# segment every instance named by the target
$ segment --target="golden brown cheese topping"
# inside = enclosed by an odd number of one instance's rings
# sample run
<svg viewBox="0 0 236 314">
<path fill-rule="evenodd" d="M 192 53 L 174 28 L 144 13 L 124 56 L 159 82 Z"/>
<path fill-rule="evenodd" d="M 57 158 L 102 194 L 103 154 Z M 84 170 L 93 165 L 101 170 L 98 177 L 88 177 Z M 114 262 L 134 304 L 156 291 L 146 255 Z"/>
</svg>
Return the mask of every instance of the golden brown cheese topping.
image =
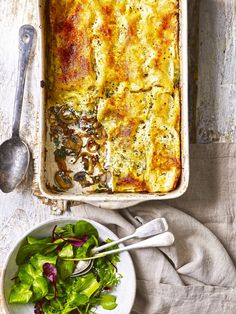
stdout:
<svg viewBox="0 0 236 314">
<path fill-rule="evenodd" d="M 56 167 L 47 166 L 47 172 L 54 172 L 54 181 L 47 184 L 54 190 L 84 193 L 97 191 L 128 192 L 167 192 L 175 188 L 179 179 L 181 166 L 180 159 L 180 120 L 178 19 L 179 9 L 177 0 L 50 0 L 48 9 L 49 13 L 47 91 L 48 146 L 53 148 L 47 152 L 48 165 L 56 162 Z"/>
</svg>

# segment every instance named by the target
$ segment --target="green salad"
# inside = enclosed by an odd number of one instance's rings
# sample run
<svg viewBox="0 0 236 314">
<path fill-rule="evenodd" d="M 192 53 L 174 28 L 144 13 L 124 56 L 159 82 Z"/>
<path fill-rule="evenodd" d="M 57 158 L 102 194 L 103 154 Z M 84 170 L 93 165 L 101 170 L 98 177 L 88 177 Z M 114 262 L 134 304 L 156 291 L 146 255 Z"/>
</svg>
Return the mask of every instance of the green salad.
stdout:
<svg viewBox="0 0 236 314">
<path fill-rule="evenodd" d="M 78 277 L 70 277 L 75 269 L 78 260 L 88 257 L 92 248 L 99 245 L 103 244 L 99 238 L 98 232 L 94 226 L 86 221 L 81 220 L 73 224 L 68 224 L 63 227 L 59 227 L 55 226 L 50 237 L 39 239 L 31 237 L 27 237 L 27 242 L 20 248 L 16 257 L 16 262 L 19 267 L 18 271 L 14 279 L 15 283 L 11 291 L 9 298 L 9 303 L 14 304 L 21 304 L 34 303 L 34 313 L 37 314 L 89 314 L 96 313 L 96 307 L 100 305 L 107 310 L 113 310 L 117 305 L 116 298 L 112 293 L 112 289 L 118 285 L 122 276 L 117 271 L 116 265 L 119 261 L 119 256 L 115 254 L 106 257 L 102 257 L 94 260 L 93 268 L 85 275 Z M 110 242 L 110 238 L 105 241 Z"/>
</svg>

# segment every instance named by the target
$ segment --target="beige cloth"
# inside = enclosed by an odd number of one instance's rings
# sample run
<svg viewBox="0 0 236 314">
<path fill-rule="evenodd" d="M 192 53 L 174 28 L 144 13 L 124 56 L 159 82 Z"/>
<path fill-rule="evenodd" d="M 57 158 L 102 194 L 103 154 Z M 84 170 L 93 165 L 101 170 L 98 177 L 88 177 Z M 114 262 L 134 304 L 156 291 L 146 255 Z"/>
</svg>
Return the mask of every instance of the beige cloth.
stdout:
<svg viewBox="0 0 236 314">
<path fill-rule="evenodd" d="M 105 224 L 120 236 L 130 234 L 138 224 L 137 220 L 132 217 L 138 215 L 146 221 L 156 217 L 165 217 L 168 222 L 170 229 L 175 235 L 175 243 L 171 248 L 157 249 L 144 249 L 131 252 L 135 266 L 137 278 L 137 294 L 132 313 L 145 314 L 165 314 L 169 313 L 188 314 L 202 314 L 206 313 L 221 314 L 236 314 L 236 227 L 235 219 L 236 211 L 236 144 L 211 144 L 209 145 L 191 145 L 191 177 L 189 189 L 183 197 L 169 202 L 169 205 L 159 202 L 150 202 L 125 210 L 108 212 L 88 205 L 82 205 L 71 209 L 74 215 L 78 217 L 86 217 Z"/>
</svg>

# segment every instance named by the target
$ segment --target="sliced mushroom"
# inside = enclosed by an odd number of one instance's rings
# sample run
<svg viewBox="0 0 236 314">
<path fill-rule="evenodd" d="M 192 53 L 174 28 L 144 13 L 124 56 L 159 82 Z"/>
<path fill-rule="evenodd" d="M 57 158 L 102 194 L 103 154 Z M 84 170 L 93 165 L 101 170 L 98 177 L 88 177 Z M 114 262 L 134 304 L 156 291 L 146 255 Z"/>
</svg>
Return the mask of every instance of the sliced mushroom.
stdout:
<svg viewBox="0 0 236 314">
<path fill-rule="evenodd" d="M 56 163 L 57 163 L 59 170 L 61 170 L 65 172 L 67 171 L 66 160 L 67 153 L 65 148 L 63 147 L 59 148 L 61 149 L 56 149 L 54 153 Z"/>
<path fill-rule="evenodd" d="M 92 132 L 92 133 L 94 132 L 94 128 L 93 126 L 96 121 L 96 117 L 92 116 L 91 117 L 83 116 L 82 116 L 79 121 L 80 128 L 84 131 L 86 131 L 90 133 Z"/>
<path fill-rule="evenodd" d="M 89 174 L 93 174 L 94 170 L 95 162 L 93 156 L 89 154 L 84 152 L 85 153 L 81 153 L 80 157 L 82 158 L 82 162 L 84 167 L 84 170 Z"/>
<path fill-rule="evenodd" d="M 91 186 L 93 183 L 94 182 L 89 182 L 87 179 L 87 173 L 84 171 L 79 171 L 81 172 L 77 172 L 74 176 L 74 180 L 80 183 L 80 184 L 83 188 Z"/>
<path fill-rule="evenodd" d="M 57 121 L 57 117 L 59 110 L 60 110 L 58 106 L 50 106 L 47 111 L 46 113 L 47 119 L 51 125 L 56 123 Z"/>
<path fill-rule="evenodd" d="M 66 138 L 63 142 L 63 144 L 66 148 L 71 150 L 74 151 L 79 154 L 81 150 L 83 143 L 83 142 L 79 135 L 73 135 L 68 138 Z"/>
<path fill-rule="evenodd" d="M 96 129 L 96 133 L 94 137 L 95 142 L 99 145 L 101 146 L 105 144 L 107 136 L 106 133 L 105 129 L 101 126 L 100 127 Z"/>
<path fill-rule="evenodd" d="M 59 156 L 55 156 L 55 160 L 57 164 L 59 169 L 63 171 L 67 171 L 67 168 L 65 159 L 60 158 Z"/>
<path fill-rule="evenodd" d="M 77 162 L 78 158 L 78 156 L 76 155 L 70 155 L 68 159 L 68 163 L 71 164 L 75 164 Z"/>
<path fill-rule="evenodd" d="M 68 124 L 73 124 L 77 122 L 78 121 L 78 117 L 76 116 L 75 111 L 73 108 L 69 108 L 66 106 L 62 106 L 59 112 L 58 117 L 63 123 Z"/>
<path fill-rule="evenodd" d="M 71 177 L 63 171 L 57 171 L 55 174 L 55 175 L 54 179 L 57 186 L 64 191 L 66 191 L 73 187 L 73 185 Z"/>
<path fill-rule="evenodd" d="M 88 152 L 93 153 L 97 152 L 98 151 L 100 146 L 99 147 L 99 143 L 98 145 L 94 140 L 90 139 L 91 140 L 88 140 L 86 147 Z"/>
</svg>

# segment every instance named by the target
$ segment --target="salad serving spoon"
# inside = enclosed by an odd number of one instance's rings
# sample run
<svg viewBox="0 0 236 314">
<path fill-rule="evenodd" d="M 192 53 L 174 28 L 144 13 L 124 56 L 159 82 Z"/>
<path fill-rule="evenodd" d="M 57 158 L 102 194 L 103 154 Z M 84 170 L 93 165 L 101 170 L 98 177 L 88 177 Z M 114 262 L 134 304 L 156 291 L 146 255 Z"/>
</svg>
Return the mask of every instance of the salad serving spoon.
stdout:
<svg viewBox="0 0 236 314">
<path fill-rule="evenodd" d="M 167 222 L 165 218 L 156 218 L 142 225 L 135 230 L 135 232 L 130 235 L 103 245 L 98 247 L 96 247 L 91 250 L 91 254 L 93 255 L 108 248 L 126 241 L 135 238 L 145 238 L 153 236 L 164 232 L 168 230 L 168 226 Z"/>
<path fill-rule="evenodd" d="M 168 230 L 168 226 L 167 222 L 165 218 L 156 218 L 146 223 L 139 227 L 130 235 L 103 245 L 96 247 L 91 250 L 91 255 L 93 255 L 99 252 L 108 248 L 116 245 L 131 239 L 134 238 L 145 238 L 153 236 L 164 232 Z M 71 276 L 73 277 L 84 274 L 84 270 L 86 273 L 92 268 L 93 264 L 90 260 L 82 260 L 77 263 L 75 270 Z"/>
<path fill-rule="evenodd" d="M 174 235 L 170 232 L 164 232 L 169 228 L 164 218 L 159 218 L 164 220 L 163 228 L 162 232 L 159 228 L 159 232 L 154 233 L 154 231 L 147 233 L 148 228 L 141 228 L 153 222 L 152 221 L 136 229 L 136 230 L 133 234 L 129 236 L 107 244 L 95 248 L 91 250 L 92 256 L 79 261 L 71 277 L 75 277 L 83 275 L 90 271 L 93 266 L 94 259 L 121 252 L 130 250 L 135 249 L 150 247 L 159 247 L 172 245 L 174 242 Z M 134 237 L 138 237 L 141 238 L 141 233 L 145 237 L 151 236 L 154 234 L 158 234 L 155 236 L 147 239 L 122 248 L 112 250 L 104 252 L 97 254 L 96 253 L 107 248 L 115 245 L 124 241 L 128 238 L 130 239 Z"/>
<path fill-rule="evenodd" d="M 106 251 L 101 253 L 95 254 L 93 256 L 81 259 L 81 260 L 78 259 L 79 263 L 82 262 L 81 264 L 81 268 L 80 270 L 76 268 L 71 277 L 75 277 L 83 275 L 89 272 L 93 266 L 94 260 L 95 259 L 107 256 L 112 254 L 116 254 L 122 252 L 137 249 L 152 247 L 164 247 L 172 245 L 174 242 L 174 235 L 170 232 L 165 232 L 157 235 L 136 243 L 132 244 L 128 246 L 112 250 Z M 69 258 L 65 260 L 70 260 L 77 261 L 77 259 L 69 259 Z M 84 269 L 81 269 L 83 265 Z"/>
<path fill-rule="evenodd" d="M 32 25 L 25 25 L 20 28 L 19 33 L 19 56 L 18 71 L 17 86 L 16 90 L 14 111 L 13 118 L 13 122 L 12 137 L 0 145 L 0 188 L 3 192 L 8 193 L 12 191 L 17 186 L 21 183 L 25 176 L 27 172 L 29 164 L 30 156 L 29 148 L 21 139 L 19 135 L 20 122 L 24 89 L 26 73 L 26 71 L 32 46 L 35 30 Z"/>
</svg>

